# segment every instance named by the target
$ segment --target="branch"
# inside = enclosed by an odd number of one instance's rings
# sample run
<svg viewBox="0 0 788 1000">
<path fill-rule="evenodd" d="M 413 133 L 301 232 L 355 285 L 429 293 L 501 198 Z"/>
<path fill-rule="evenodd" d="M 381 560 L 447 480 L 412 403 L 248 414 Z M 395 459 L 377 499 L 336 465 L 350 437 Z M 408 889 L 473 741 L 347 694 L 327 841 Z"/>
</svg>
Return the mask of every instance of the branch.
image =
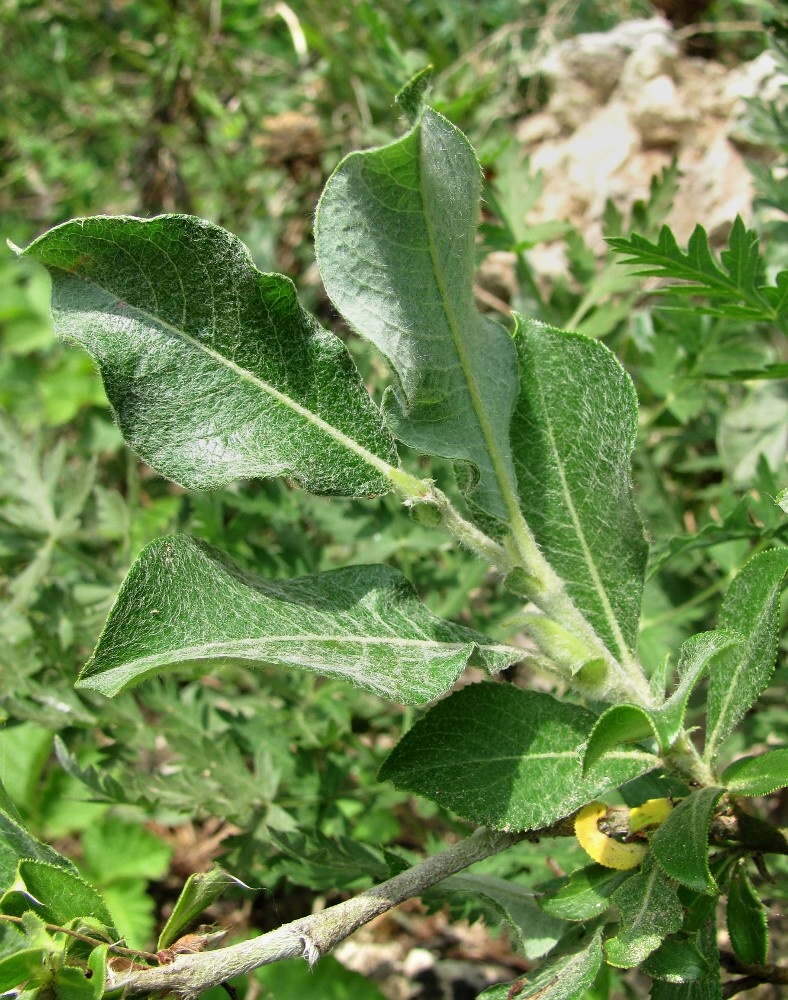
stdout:
<svg viewBox="0 0 788 1000">
<path fill-rule="evenodd" d="M 291 922 L 258 937 L 213 952 L 181 955 L 169 964 L 126 972 L 121 977 L 108 972 L 107 991 L 121 989 L 128 993 L 174 992 L 187 1000 L 194 998 L 206 990 L 265 965 L 284 959 L 301 956 L 306 958 L 310 966 L 359 927 L 407 899 L 421 895 L 425 890 L 476 862 L 504 850 L 523 838 L 522 834 L 497 832 L 481 829 L 465 840 L 353 898 L 306 917 Z"/>
</svg>

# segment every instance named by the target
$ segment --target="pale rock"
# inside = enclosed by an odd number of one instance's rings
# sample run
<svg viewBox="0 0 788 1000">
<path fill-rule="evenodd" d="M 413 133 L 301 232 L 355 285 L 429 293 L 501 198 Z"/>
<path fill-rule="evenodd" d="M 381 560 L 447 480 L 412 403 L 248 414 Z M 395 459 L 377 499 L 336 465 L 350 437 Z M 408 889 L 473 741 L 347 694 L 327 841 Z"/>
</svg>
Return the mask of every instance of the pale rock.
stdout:
<svg viewBox="0 0 788 1000">
<path fill-rule="evenodd" d="M 632 123 L 639 134 L 643 147 L 677 146 L 688 128 L 697 122 L 697 114 L 695 110 L 679 99 L 679 93 L 676 83 L 669 75 L 661 75 L 647 81 L 636 91 L 630 105 L 630 114 Z"/>
</svg>

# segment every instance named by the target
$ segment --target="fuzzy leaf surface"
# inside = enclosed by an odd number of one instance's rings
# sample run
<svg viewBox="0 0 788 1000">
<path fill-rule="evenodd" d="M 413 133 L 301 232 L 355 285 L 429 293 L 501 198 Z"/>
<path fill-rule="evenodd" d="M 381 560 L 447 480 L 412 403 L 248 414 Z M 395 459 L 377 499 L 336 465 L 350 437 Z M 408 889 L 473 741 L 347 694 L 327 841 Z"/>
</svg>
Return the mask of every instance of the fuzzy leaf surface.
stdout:
<svg viewBox="0 0 788 1000">
<path fill-rule="evenodd" d="M 732 947 L 739 961 L 746 965 L 765 964 L 769 938 L 766 909 L 750 879 L 743 860 L 737 866 L 732 876 L 727 901 L 727 926 Z"/>
<path fill-rule="evenodd" d="M 525 957 L 532 960 L 541 957 L 553 948 L 566 928 L 565 923 L 539 908 L 534 898 L 534 892 L 512 881 L 492 876 L 460 873 L 444 880 L 440 885 L 440 891 L 480 897 L 493 908 L 497 918 L 506 922 L 516 935 L 519 949 Z"/>
<path fill-rule="evenodd" d="M 110 930 L 114 930 L 114 922 L 103 898 L 92 886 L 76 874 L 62 867 L 39 861 L 21 860 L 18 867 L 18 879 L 13 888 L 0 899 L 0 910 L 8 915 L 19 916 L 30 909 L 46 922 L 63 925 L 74 919 L 91 916 Z"/>
<path fill-rule="evenodd" d="M 633 499 L 630 460 L 637 427 L 637 399 L 631 380 L 613 354 L 602 343 L 518 317 L 515 338 L 521 387 L 512 423 L 511 437 L 522 511 L 548 561 L 565 582 L 570 595 L 616 658 L 627 658 L 635 647 L 648 552 L 643 527 Z"/>
<path fill-rule="evenodd" d="M 781 591 L 783 579 L 788 568 L 788 548 L 774 548 L 761 553 L 750 560 L 735 577 L 724 598 L 719 618 L 720 628 L 740 633 L 744 641 L 716 658 L 710 672 L 706 741 L 704 755 L 710 762 L 714 761 L 722 743 L 769 683 L 777 657 Z"/>
<path fill-rule="evenodd" d="M 217 866 L 207 872 L 193 873 L 187 880 L 158 939 L 157 949 L 167 948 L 189 924 L 221 896 L 229 887 L 236 886 L 249 889 L 244 883 Z"/>
<path fill-rule="evenodd" d="M 476 233 L 481 189 L 481 169 L 465 136 L 443 117 L 427 107 L 414 127 L 401 139 L 378 149 L 350 154 L 339 165 L 326 186 L 317 212 L 315 232 L 317 257 L 324 285 L 336 307 L 359 334 L 371 341 L 386 357 L 397 379 L 384 398 L 384 416 L 397 437 L 420 451 L 472 464 L 479 476 L 469 493 L 477 506 L 505 521 L 514 501 L 514 477 L 507 435 L 517 391 L 517 376 L 513 346 L 505 329 L 477 313 L 473 295 Z"/>
<path fill-rule="evenodd" d="M 420 602 L 412 586 L 398 571 L 382 565 L 354 566 L 291 580 L 266 580 L 247 573 L 209 545 L 183 534 L 156 540 L 144 549 L 126 577 L 93 656 L 81 673 L 78 685 L 110 696 L 170 667 L 200 664 L 206 669 L 230 661 L 293 667 L 344 678 L 383 697 L 408 704 L 426 703 L 448 690 L 472 656 L 491 670 L 498 670 L 522 656 L 516 648 L 494 644 L 475 631 L 436 618 Z"/>
<path fill-rule="evenodd" d="M 565 920 L 586 920 L 598 916 L 610 907 L 610 896 L 632 875 L 631 871 L 614 870 L 598 864 L 592 864 L 577 870 L 570 875 L 560 880 L 560 884 L 555 888 L 549 887 L 539 899 L 539 906 L 548 913 Z"/>
<path fill-rule="evenodd" d="M 49 846 L 40 842 L 25 828 L 17 811 L 0 780 L 0 893 L 10 887 L 16 878 L 18 861 L 27 858 L 60 866 L 76 875 L 76 869 L 70 861 Z"/>
<path fill-rule="evenodd" d="M 379 771 L 380 779 L 391 779 L 398 787 L 425 795 L 473 822 L 504 830 L 533 830 L 563 818 L 604 791 L 652 769 L 657 758 L 646 752 L 636 749 L 613 751 L 602 766 L 582 773 L 581 748 L 597 718 L 591 712 L 545 694 L 522 690 L 508 684 L 480 683 L 462 688 L 430 709 L 398 743 Z"/>
<path fill-rule="evenodd" d="M 245 245 L 223 229 L 189 216 L 166 215 L 148 220 L 125 217 L 100 217 L 71 221 L 41 236 L 22 253 L 46 265 L 53 278 L 53 311 L 57 336 L 80 344 L 97 362 L 121 430 L 129 446 L 162 475 L 191 489 L 217 489 L 235 479 L 287 475 L 312 492 L 362 497 L 389 491 L 382 469 L 395 460 L 394 445 L 343 344 L 302 309 L 289 278 L 258 272 Z"/>
<path fill-rule="evenodd" d="M 620 914 L 620 928 L 616 935 L 605 942 L 605 952 L 608 963 L 618 967 L 629 968 L 639 965 L 646 957 L 656 950 L 667 935 L 675 932 L 681 927 L 683 910 L 675 890 L 666 874 L 657 864 L 646 861 L 643 866 L 643 870 L 629 879 L 613 893 L 612 900 Z"/>
<path fill-rule="evenodd" d="M 579 1000 L 592 985 L 602 963 L 601 931 L 597 931 L 590 941 L 572 951 L 549 960 L 536 972 L 513 982 L 496 985 L 479 995 L 478 1000 L 527 1000 L 531 998 L 542 1000 Z"/>
<path fill-rule="evenodd" d="M 641 963 L 641 969 L 654 979 L 676 984 L 691 983 L 709 974 L 709 966 L 698 948 L 692 940 L 685 938 L 669 937 Z"/>
<path fill-rule="evenodd" d="M 722 780 L 729 791 L 741 796 L 760 796 L 769 794 L 788 785 L 788 749 L 777 749 L 758 756 L 740 759 L 729 766 L 722 775 Z"/>
<path fill-rule="evenodd" d="M 650 846 L 655 857 L 666 873 L 681 884 L 700 893 L 715 894 L 719 891 L 708 865 L 708 834 L 715 806 L 724 791 L 720 788 L 708 787 L 699 790 L 682 800 L 650 837 Z"/>
</svg>

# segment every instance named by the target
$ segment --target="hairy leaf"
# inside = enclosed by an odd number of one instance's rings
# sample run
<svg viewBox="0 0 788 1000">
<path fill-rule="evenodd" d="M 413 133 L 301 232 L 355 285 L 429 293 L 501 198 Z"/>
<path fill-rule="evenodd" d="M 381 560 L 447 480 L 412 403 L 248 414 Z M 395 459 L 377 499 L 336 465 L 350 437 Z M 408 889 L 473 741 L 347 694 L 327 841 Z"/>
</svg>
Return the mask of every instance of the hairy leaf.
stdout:
<svg viewBox="0 0 788 1000">
<path fill-rule="evenodd" d="M 480 202 L 481 172 L 473 150 L 462 133 L 435 111 L 426 108 L 418 122 L 402 139 L 372 151 L 352 153 L 342 161 L 326 185 L 317 213 L 315 232 L 318 263 L 328 295 L 353 328 L 377 346 L 389 361 L 397 379 L 384 398 L 385 417 L 399 439 L 424 452 L 473 464 L 479 480 L 470 492 L 475 504 L 504 521 L 514 504 L 514 478 L 508 444 L 508 429 L 517 392 L 517 377 L 513 347 L 506 330 L 478 314 L 473 300 L 474 244 Z"/>
<path fill-rule="evenodd" d="M 693 982 L 709 974 L 709 965 L 695 943 L 690 939 L 679 937 L 667 937 L 656 951 L 652 952 L 641 964 L 641 970 L 655 979 L 678 984 Z"/>
<path fill-rule="evenodd" d="M 659 866 L 647 859 L 641 871 L 629 879 L 613 893 L 612 900 L 620 913 L 620 927 L 616 935 L 605 942 L 605 953 L 608 963 L 619 967 L 630 968 L 640 964 L 646 957 L 656 950 L 667 935 L 678 930 L 682 922 L 682 908 L 676 892 L 667 876 Z"/>
<path fill-rule="evenodd" d="M 769 794 L 788 785 L 788 749 L 776 749 L 755 757 L 742 758 L 729 766 L 722 775 L 722 780 L 728 790 L 740 796 L 760 796 Z"/>
<path fill-rule="evenodd" d="M 630 461 L 637 425 L 637 400 L 631 380 L 612 353 L 601 343 L 518 317 L 515 341 L 522 384 L 512 423 L 512 447 L 523 513 L 548 561 L 565 582 L 569 594 L 617 658 L 628 658 L 636 643 L 647 550 L 643 527 L 633 501 Z"/>
<path fill-rule="evenodd" d="M 583 776 L 581 765 L 581 748 L 596 718 L 588 711 L 545 694 L 522 690 L 507 684 L 480 683 L 459 690 L 430 709 L 399 742 L 381 768 L 380 778 L 392 780 L 397 786 L 427 796 L 472 821 L 498 829 L 529 830 L 545 826 L 567 815 L 605 790 L 618 785 L 654 767 L 656 758 L 641 750 L 614 751 L 601 769 L 593 768 Z"/>
<path fill-rule="evenodd" d="M 0 780 L 0 892 L 10 887 L 16 878 L 18 863 L 23 857 L 59 866 L 76 874 L 76 869 L 71 862 L 51 847 L 40 842 L 25 828 L 19 815 Z"/>
<path fill-rule="evenodd" d="M 493 671 L 519 659 L 518 649 L 491 643 L 478 633 L 436 618 L 419 601 L 414 589 L 398 571 L 385 566 L 355 566 L 286 581 L 266 580 L 247 573 L 211 546 L 183 534 L 153 541 L 140 555 L 128 574 L 91 660 L 82 671 L 77 685 L 112 695 L 170 667 L 200 664 L 206 667 L 232 661 L 289 666 L 344 678 L 384 697 L 411 705 L 430 701 L 449 689 L 472 656 Z"/>
<path fill-rule="evenodd" d="M 385 467 L 396 459 L 393 444 L 344 346 L 302 309 L 290 279 L 257 271 L 245 246 L 228 232 L 194 217 L 167 215 L 148 220 L 125 217 L 101 217 L 71 221 L 43 235 L 22 252 L 46 265 L 53 277 L 53 310 L 57 335 L 81 344 L 97 362 L 126 443 L 161 474 L 189 488 L 214 489 L 240 477 L 290 476 L 312 492 L 358 496 L 388 492 Z"/>
<path fill-rule="evenodd" d="M 445 892 L 477 896 L 490 904 L 499 920 L 505 921 L 511 928 L 517 939 L 519 949 L 525 957 L 532 960 L 543 956 L 555 946 L 566 927 L 563 921 L 541 910 L 534 900 L 534 892 L 512 881 L 491 876 L 461 873 L 450 877 L 439 884 L 438 889 L 441 894 Z"/>
<path fill-rule="evenodd" d="M 724 740 L 766 687 L 774 669 L 777 652 L 781 587 L 788 565 L 788 548 L 774 548 L 753 557 L 737 575 L 725 595 L 719 618 L 721 628 L 739 632 L 745 641 L 716 658 L 710 673 L 706 742 L 704 756 L 713 763 Z"/>
<path fill-rule="evenodd" d="M 605 912 L 610 906 L 610 895 L 631 876 L 633 872 L 614 870 L 595 863 L 577 870 L 567 877 L 561 879 L 557 887 L 548 886 L 538 900 L 540 907 L 548 913 L 565 920 L 586 920 Z"/>
<path fill-rule="evenodd" d="M 597 931 L 590 940 L 572 951 L 550 959 L 536 972 L 509 983 L 494 986 L 479 995 L 478 1000 L 527 1000 L 531 998 L 542 1000 L 579 1000 L 592 985 L 602 963 L 601 931 Z"/>
<path fill-rule="evenodd" d="M 740 860 L 732 875 L 727 902 L 727 926 L 732 947 L 739 961 L 745 964 L 764 964 L 766 960 L 768 944 L 767 914 L 758 894 L 750 879 L 746 869 L 744 860 Z"/>
<path fill-rule="evenodd" d="M 207 872 L 196 873 L 189 876 L 159 936 L 156 949 L 167 948 L 189 924 L 221 896 L 229 888 L 233 886 L 249 889 L 244 883 L 217 866 Z"/>
<path fill-rule="evenodd" d="M 701 926 L 697 939 L 700 956 L 705 961 L 707 972 L 693 979 L 674 982 L 667 978 L 655 981 L 651 993 L 651 1000 L 721 1000 L 722 996 L 720 973 L 720 965 L 716 939 L 716 923 L 714 919 L 709 919 Z"/>
<path fill-rule="evenodd" d="M 650 837 L 650 846 L 655 857 L 666 873 L 683 885 L 700 893 L 715 894 L 719 891 L 708 865 L 708 834 L 715 806 L 723 792 L 722 788 L 708 787 L 695 792 L 680 802 L 672 812 Z"/>
<path fill-rule="evenodd" d="M 18 877 L 13 888 L 0 899 L 0 910 L 4 913 L 20 917 L 25 911 L 31 910 L 46 922 L 63 925 L 76 918 L 91 917 L 99 921 L 110 930 L 114 930 L 114 922 L 103 898 L 96 890 L 78 875 L 62 867 L 39 861 L 21 860 L 18 867 Z"/>
</svg>

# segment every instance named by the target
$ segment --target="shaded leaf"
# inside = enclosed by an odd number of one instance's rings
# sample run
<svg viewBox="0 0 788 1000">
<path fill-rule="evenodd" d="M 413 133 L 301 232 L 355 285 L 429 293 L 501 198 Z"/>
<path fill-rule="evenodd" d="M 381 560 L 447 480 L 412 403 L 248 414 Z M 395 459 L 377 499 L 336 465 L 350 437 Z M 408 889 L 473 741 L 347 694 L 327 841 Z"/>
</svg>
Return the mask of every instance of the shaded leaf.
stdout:
<svg viewBox="0 0 788 1000">
<path fill-rule="evenodd" d="M 515 648 L 491 643 L 477 632 L 437 619 L 420 603 L 414 590 L 401 574 L 387 566 L 355 566 L 291 580 L 266 580 L 247 573 L 209 545 L 183 534 L 156 540 L 143 550 L 124 582 L 94 654 L 81 673 L 77 686 L 112 695 L 170 667 L 200 664 L 205 669 L 231 661 L 287 666 L 342 677 L 391 700 L 416 704 L 430 701 L 447 690 L 473 655 L 492 670 L 498 670 L 522 656 Z"/>
<path fill-rule="evenodd" d="M 527 959 L 535 959 L 543 956 L 555 946 L 565 929 L 564 921 L 546 913 L 536 904 L 533 891 L 512 881 L 485 875 L 465 874 L 461 873 L 443 880 L 437 887 L 441 894 L 445 892 L 477 896 L 489 903 L 499 919 L 507 923 L 516 936 L 518 948 Z"/>
<path fill-rule="evenodd" d="M 727 927 L 732 947 L 739 961 L 746 965 L 765 964 L 767 954 L 768 942 L 767 912 L 747 872 L 743 859 L 737 865 L 732 875 L 727 900 Z"/>
<path fill-rule="evenodd" d="M 538 905 L 548 913 L 564 920 L 584 920 L 593 918 L 606 911 L 610 906 L 610 895 L 632 875 L 632 871 L 617 871 L 597 864 L 593 864 L 577 870 L 567 877 L 560 880 L 560 884 L 556 888 L 545 887 L 543 895 L 538 896 Z"/>
<path fill-rule="evenodd" d="M 460 131 L 428 107 L 413 128 L 401 139 L 380 148 L 348 155 L 329 179 L 318 206 L 315 229 L 317 259 L 328 296 L 355 330 L 378 347 L 388 360 L 397 380 L 384 397 L 384 414 L 395 435 L 416 450 L 473 464 L 479 476 L 470 494 L 477 505 L 502 520 L 508 520 L 517 502 L 507 434 L 518 387 L 514 352 L 506 330 L 477 313 L 473 295 L 475 244 L 481 188 L 481 171 L 472 148 Z"/>
<path fill-rule="evenodd" d="M 611 901 L 617 906 L 620 916 L 620 925 L 617 934 L 605 942 L 604 948 L 607 961 L 614 966 L 628 968 L 637 966 L 649 955 L 656 950 L 667 935 L 675 932 L 681 927 L 683 910 L 675 890 L 667 876 L 659 866 L 647 859 L 641 871 L 634 875 L 615 891 Z"/>
<path fill-rule="evenodd" d="M 590 940 L 573 951 L 551 958 L 536 972 L 511 982 L 492 987 L 479 995 L 478 1000 L 526 1000 L 533 998 L 540 1000 L 577 1000 L 591 987 L 602 963 L 601 931 L 597 931 Z"/>
<path fill-rule="evenodd" d="M 189 216 L 167 215 L 148 220 L 125 217 L 99 217 L 68 222 L 39 237 L 23 253 L 47 266 L 53 278 L 53 311 L 57 336 L 80 343 L 97 362 L 121 430 L 129 446 L 157 471 L 188 488 L 215 489 L 237 478 L 288 475 L 313 492 L 358 496 L 388 492 L 385 467 L 396 459 L 393 444 L 344 346 L 301 308 L 290 279 L 258 272 L 245 245 L 223 229 Z"/>
<path fill-rule="evenodd" d="M 706 741 L 704 757 L 713 763 L 722 743 L 767 685 L 773 671 L 777 654 L 780 598 L 783 577 L 788 569 L 788 548 L 769 549 L 752 558 L 735 577 L 724 598 L 719 618 L 721 628 L 738 632 L 745 641 L 716 658 L 710 674 Z"/>
<path fill-rule="evenodd" d="M 655 758 L 643 750 L 614 751 L 601 767 L 582 775 L 581 748 L 596 718 L 592 713 L 569 703 L 560 702 L 548 695 L 490 682 L 470 685 L 433 706 L 398 743 L 379 771 L 381 780 L 392 780 L 398 787 L 427 796 L 472 821 L 502 830 L 533 830 L 565 817 L 606 789 L 614 787 L 654 767 Z"/>
<path fill-rule="evenodd" d="M 716 894 L 719 890 L 708 866 L 708 834 L 715 807 L 724 790 L 720 788 L 709 787 L 700 789 L 681 801 L 650 837 L 650 846 L 655 857 L 666 873 L 683 885 L 700 893 Z"/>
<path fill-rule="evenodd" d="M 568 593 L 618 659 L 630 658 L 636 642 L 647 550 L 643 528 L 633 500 L 630 461 L 637 425 L 637 399 L 631 380 L 613 354 L 599 342 L 518 317 L 515 338 L 521 386 L 512 424 L 512 447 L 523 513 L 548 561 L 565 582 Z"/>
<path fill-rule="evenodd" d="M 694 942 L 686 938 L 667 937 L 658 949 L 650 954 L 641 964 L 640 969 L 652 978 L 678 984 L 693 982 L 709 974 L 709 965 Z"/>
<path fill-rule="evenodd" d="M 769 794 L 788 785 L 788 749 L 778 749 L 756 756 L 743 758 L 730 765 L 724 772 L 721 779 L 727 789 L 735 794 L 745 796 L 759 796 Z"/>
<path fill-rule="evenodd" d="M 0 958 L 0 992 L 5 992 L 16 989 L 33 980 L 46 978 L 44 962 L 50 952 L 44 948 L 25 948 Z"/>
<path fill-rule="evenodd" d="M 689 982 L 675 983 L 665 980 L 654 982 L 651 994 L 651 1000 L 721 1000 L 722 996 L 720 973 L 720 964 L 716 938 L 716 922 L 711 919 L 706 921 L 700 929 L 697 939 L 699 951 L 706 964 L 707 973 Z"/>
</svg>

